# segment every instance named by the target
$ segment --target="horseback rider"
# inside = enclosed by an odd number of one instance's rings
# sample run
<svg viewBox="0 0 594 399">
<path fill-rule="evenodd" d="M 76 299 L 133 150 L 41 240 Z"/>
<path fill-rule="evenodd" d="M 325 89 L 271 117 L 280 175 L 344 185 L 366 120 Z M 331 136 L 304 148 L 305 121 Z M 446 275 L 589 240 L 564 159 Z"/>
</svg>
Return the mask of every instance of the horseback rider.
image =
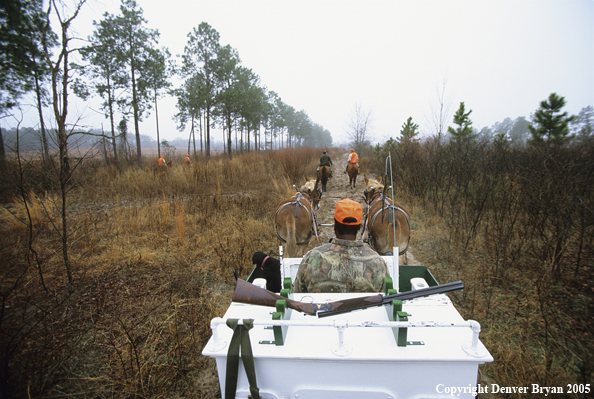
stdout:
<svg viewBox="0 0 594 399">
<path fill-rule="evenodd" d="M 166 163 L 163 155 L 162 154 L 158 160 L 159 165 L 166 165 Z"/>
<path fill-rule="evenodd" d="M 190 165 L 190 156 L 188 153 L 185 158 L 185 163 L 186 165 Z"/>
<path fill-rule="evenodd" d="M 345 169 L 345 173 L 347 173 L 348 165 L 351 164 L 356 164 L 358 168 L 359 167 L 358 162 L 359 158 L 354 149 L 351 149 L 350 152 L 347 165 Z"/>
<path fill-rule="evenodd" d="M 329 177 L 333 176 L 332 175 L 332 162 L 330 156 L 328 155 L 326 150 L 323 150 L 323 153 L 320 158 L 320 162 L 318 167 L 317 170 L 317 175 L 319 175 L 319 170 L 321 166 L 328 166 L 330 169 L 330 173 Z"/>
</svg>

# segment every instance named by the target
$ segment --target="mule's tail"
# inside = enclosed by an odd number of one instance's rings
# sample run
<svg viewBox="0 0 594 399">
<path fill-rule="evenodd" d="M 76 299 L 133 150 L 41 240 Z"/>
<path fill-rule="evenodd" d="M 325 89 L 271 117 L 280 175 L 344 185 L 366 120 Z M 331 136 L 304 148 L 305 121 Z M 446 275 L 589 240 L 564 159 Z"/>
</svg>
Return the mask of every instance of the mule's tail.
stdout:
<svg viewBox="0 0 594 399">
<path fill-rule="evenodd" d="M 286 257 L 297 257 L 297 252 L 296 231 L 295 218 L 290 217 L 287 221 L 287 226 L 286 249 Z"/>
<path fill-rule="evenodd" d="M 389 222 L 388 225 L 388 229 L 387 233 L 388 239 L 387 245 L 388 247 L 387 251 L 391 251 L 394 247 L 396 239 L 395 235 L 394 226 L 393 222 Z"/>
</svg>

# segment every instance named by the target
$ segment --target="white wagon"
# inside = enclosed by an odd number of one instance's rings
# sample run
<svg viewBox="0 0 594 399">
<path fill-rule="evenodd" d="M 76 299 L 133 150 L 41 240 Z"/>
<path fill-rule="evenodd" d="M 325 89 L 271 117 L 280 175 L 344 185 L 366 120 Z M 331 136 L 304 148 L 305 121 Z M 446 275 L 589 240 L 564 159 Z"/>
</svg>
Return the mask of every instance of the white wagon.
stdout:
<svg viewBox="0 0 594 399">
<path fill-rule="evenodd" d="M 213 319 L 211 323 L 213 334 L 201 354 L 216 358 L 222 398 L 248 398 L 250 394 L 249 383 L 242 361 L 253 365 L 260 395 L 264 399 L 355 399 L 408 399 L 466 397 L 476 397 L 478 365 L 493 361 L 493 357 L 479 340 L 480 324 L 475 321 L 463 319 L 446 294 L 435 295 L 404 301 L 401 310 L 394 309 L 394 305 L 379 306 L 323 318 L 304 314 L 291 309 L 274 308 L 233 302 L 223 317 Z M 249 332 L 253 359 L 240 359 L 235 396 L 226 390 L 228 353 L 233 332 L 226 324 L 227 319 L 237 319 L 240 326 L 244 320 L 252 319 L 253 327 Z M 398 293 L 439 285 L 425 266 L 398 266 L 398 256 L 385 256 L 395 287 L 399 287 Z M 296 301 L 321 303 L 371 294 L 298 294 L 284 289 L 283 294 Z M 293 281 L 301 258 L 288 258 L 281 261 L 283 281 L 286 287 Z M 264 287 L 256 268 L 248 280 Z"/>
</svg>

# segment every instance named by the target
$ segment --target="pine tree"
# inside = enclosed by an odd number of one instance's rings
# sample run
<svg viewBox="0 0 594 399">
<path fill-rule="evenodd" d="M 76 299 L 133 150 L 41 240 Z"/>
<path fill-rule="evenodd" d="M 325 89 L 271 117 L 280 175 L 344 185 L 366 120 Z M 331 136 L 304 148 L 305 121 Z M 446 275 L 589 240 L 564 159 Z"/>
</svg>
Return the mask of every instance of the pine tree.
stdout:
<svg viewBox="0 0 594 399">
<path fill-rule="evenodd" d="M 475 138 L 476 134 L 472 126 L 472 122 L 469 117 L 472 111 L 465 112 L 465 105 L 462 101 L 459 108 L 456 112 L 454 116 L 454 123 L 459 126 L 455 129 L 451 127 L 448 127 L 448 132 L 452 135 L 454 142 L 459 143 L 464 143 L 469 142 Z"/>
<path fill-rule="evenodd" d="M 411 143 L 418 142 L 418 138 L 414 138 L 420 133 L 418 131 L 419 125 L 412 122 L 412 117 L 408 117 L 407 122 L 402 126 L 401 133 L 400 131 L 402 137 L 398 139 L 400 143 L 405 145 Z"/>
<path fill-rule="evenodd" d="M 557 147 L 562 146 L 567 143 L 571 139 L 569 127 L 569 122 L 573 120 L 573 116 L 568 117 L 566 112 L 561 113 L 561 110 L 566 104 L 564 97 L 560 96 L 553 92 L 548 98 L 540 103 L 540 107 L 534 114 L 532 123 L 527 126 L 532 136 L 528 142 L 532 145 L 543 145 L 549 147 Z"/>
</svg>

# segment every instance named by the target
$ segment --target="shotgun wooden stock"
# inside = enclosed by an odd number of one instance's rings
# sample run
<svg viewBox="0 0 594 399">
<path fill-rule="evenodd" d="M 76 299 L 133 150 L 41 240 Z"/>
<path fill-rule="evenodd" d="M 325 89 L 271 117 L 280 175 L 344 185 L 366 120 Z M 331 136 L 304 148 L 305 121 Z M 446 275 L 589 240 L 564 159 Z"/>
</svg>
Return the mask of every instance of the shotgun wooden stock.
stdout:
<svg viewBox="0 0 594 399">
<path fill-rule="evenodd" d="M 362 297 L 352 298 L 326 303 L 309 303 L 292 300 L 256 286 L 241 279 L 238 279 L 232 301 L 236 302 L 262 306 L 275 307 L 276 301 L 280 299 L 286 301 L 288 307 L 297 311 L 311 315 L 316 315 L 320 318 L 375 306 L 379 306 L 391 303 L 393 299 L 406 300 L 432 295 L 460 290 L 464 288 L 461 281 L 454 282 L 402 293 L 384 296 L 380 294 Z"/>
<path fill-rule="evenodd" d="M 317 314 L 317 309 L 314 308 L 314 304 L 291 300 L 267 290 L 247 282 L 241 279 L 237 279 L 236 287 L 231 301 L 236 302 L 262 306 L 275 307 L 276 301 L 279 300 L 285 300 L 288 307 L 297 311 L 308 314 L 313 315 Z"/>
</svg>

